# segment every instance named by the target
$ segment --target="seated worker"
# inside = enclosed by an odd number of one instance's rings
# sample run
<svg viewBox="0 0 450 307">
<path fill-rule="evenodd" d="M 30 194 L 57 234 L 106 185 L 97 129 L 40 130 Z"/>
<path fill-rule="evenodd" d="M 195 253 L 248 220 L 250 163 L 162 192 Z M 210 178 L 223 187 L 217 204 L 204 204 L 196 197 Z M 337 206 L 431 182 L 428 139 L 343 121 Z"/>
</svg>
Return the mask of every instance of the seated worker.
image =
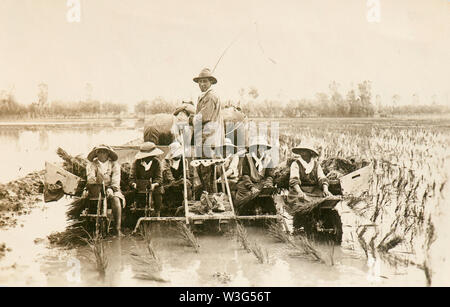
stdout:
<svg viewBox="0 0 450 307">
<path fill-rule="evenodd" d="M 154 143 L 150 142 L 146 142 L 141 145 L 138 153 L 136 154 L 135 159 L 131 167 L 130 178 L 130 183 L 132 188 L 136 190 L 138 181 L 143 180 L 152 181 L 151 189 L 152 191 L 152 205 L 155 210 L 155 215 L 159 217 L 162 203 L 162 194 L 165 192 L 162 185 L 163 181 L 163 169 L 162 162 L 158 156 L 164 153 L 163 151 L 156 147 Z M 136 199 L 137 193 L 135 193 L 134 201 L 141 202 L 146 200 L 144 199 Z"/>
<path fill-rule="evenodd" d="M 164 201 L 166 208 L 171 209 L 175 209 L 182 206 L 184 198 L 184 191 L 183 168 L 182 156 L 183 150 L 182 145 L 178 142 L 174 142 L 169 145 L 169 152 L 164 161 L 163 177 L 164 191 L 165 189 Z M 191 189 L 187 188 L 188 194 L 188 198 L 191 193 Z M 187 179 L 188 188 L 190 186 L 190 181 Z"/>
<path fill-rule="evenodd" d="M 312 200 L 311 197 L 325 197 L 333 195 L 328 190 L 328 182 L 326 176 L 325 176 L 318 160 L 319 154 L 312 146 L 304 144 L 291 149 L 293 154 L 298 155 L 292 163 L 290 167 L 289 188 L 288 203 L 292 204 L 300 202 L 308 202 Z M 308 196 L 305 192 L 309 194 Z"/>
<path fill-rule="evenodd" d="M 122 207 L 125 207 L 125 199 L 120 189 L 121 170 L 117 154 L 112 149 L 112 148 L 106 145 L 99 145 L 90 152 L 87 157 L 88 161 L 89 161 L 86 167 L 87 179 L 87 184 L 99 184 L 104 183 L 106 191 L 106 196 L 108 203 L 111 207 L 114 217 L 117 234 L 122 237 L 121 229 Z"/>
<path fill-rule="evenodd" d="M 266 187 L 273 187 L 273 175 L 274 167 L 272 158 L 268 152 L 271 148 L 271 147 L 266 140 L 265 137 L 257 137 L 250 142 L 249 151 L 240 162 L 240 177 L 237 183 L 237 190 L 234 203 L 236 211 L 241 215 L 247 212 L 251 213 L 257 207 L 256 203 L 251 201 Z"/>
<path fill-rule="evenodd" d="M 235 191 L 239 176 L 239 166 L 240 158 L 246 153 L 245 149 L 238 152 L 237 150 L 237 146 L 233 144 L 229 138 L 225 138 L 225 142 L 220 151 L 218 147 L 216 150 L 216 157 L 223 157 L 227 160 L 224 164 L 225 174 L 228 180 L 229 185 L 231 191 Z M 218 178 L 219 176 L 218 182 L 221 182 L 221 168 L 219 173 L 218 171 Z"/>
</svg>

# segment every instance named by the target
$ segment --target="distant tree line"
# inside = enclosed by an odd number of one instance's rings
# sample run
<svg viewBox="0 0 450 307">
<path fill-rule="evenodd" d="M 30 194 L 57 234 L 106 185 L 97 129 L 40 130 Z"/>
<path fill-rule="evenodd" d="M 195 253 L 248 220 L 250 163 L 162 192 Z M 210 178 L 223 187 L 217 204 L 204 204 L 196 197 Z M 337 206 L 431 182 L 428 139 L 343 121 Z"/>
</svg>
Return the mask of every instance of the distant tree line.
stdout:
<svg viewBox="0 0 450 307">
<path fill-rule="evenodd" d="M 371 117 L 375 115 L 386 117 L 394 115 L 435 114 L 450 113 L 450 107 L 437 104 L 435 94 L 432 99 L 432 103 L 427 105 L 421 104 L 417 94 L 413 94 L 411 104 L 405 105 L 398 105 L 401 97 L 396 94 L 392 96 L 391 106 L 381 105 L 379 96 L 375 97 L 376 102 L 372 102 L 372 87 L 370 81 L 364 81 L 349 89 L 345 95 L 340 93 L 338 83 L 334 81 L 329 84 L 328 92 L 319 92 L 311 99 L 291 99 L 287 103 L 280 100 L 256 100 L 260 95 L 257 88 L 253 86 L 247 90 L 243 88 L 239 89 L 238 93 L 240 97 L 239 101 L 223 101 L 224 106 L 231 105 L 238 106 L 250 117 Z M 54 101 L 49 104 L 47 100 L 48 86 L 43 83 L 39 85 L 38 101 L 28 106 L 21 105 L 15 99 L 14 95 L 5 91 L 0 92 L 0 118 L 74 117 L 109 116 L 115 116 L 127 112 L 127 106 L 123 104 L 110 102 L 102 102 L 91 99 L 92 86 L 88 83 L 86 98 L 82 101 L 67 102 L 63 101 Z M 180 102 L 167 100 L 161 97 L 151 100 L 143 100 L 137 103 L 134 108 L 135 115 L 139 117 L 150 114 L 163 113 L 172 113 Z"/>
<path fill-rule="evenodd" d="M 110 116 L 114 116 L 128 111 L 126 105 L 118 103 L 93 101 L 78 101 L 74 102 L 58 101 L 54 101 L 47 105 L 43 105 L 38 103 L 34 103 L 26 106 L 18 103 L 12 95 L 0 99 L 0 118 L 35 118 L 50 117 L 54 118 L 85 117 L 100 115 Z"/>
<path fill-rule="evenodd" d="M 173 113 L 178 105 L 178 103 L 174 101 L 168 101 L 161 97 L 158 97 L 150 101 L 146 100 L 141 101 L 136 104 L 134 110 L 136 115 L 138 116 L 140 115 L 164 113 Z"/>
<path fill-rule="evenodd" d="M 392 96 L 391 106 L 382 105 L 372 101 L 371 81 L 365 81 L 357 84 L 356 88 L 351 88 L 344 97 L 339 91 L 339 84 L 334 81 L 329 84 L 329 92 L 318 92 L 313 99 L 291 99 L 288 103 L 283 103 L 278 100 L 273 100 L 255 101 L 256 96 L 251 94 L 258 91 L 252 87 L 248 92 L 248 99 L 245 99 L 245 89 L 238 90 L 242 100 L 238 104 L 248 116 L 253 117 L 357 117 L 369 117 L 376 116 L 386 117 L 394 115 L 412 115 L 450 113 L 450 106 L 440 105 L 436 103 L 434 95 L 432 104 L 426 105 L 418 103 L 417 94 L 413 94 L 411 104 L 405 105 L 399 105 L 400 96 L 396 94 Z"/>
</svg>

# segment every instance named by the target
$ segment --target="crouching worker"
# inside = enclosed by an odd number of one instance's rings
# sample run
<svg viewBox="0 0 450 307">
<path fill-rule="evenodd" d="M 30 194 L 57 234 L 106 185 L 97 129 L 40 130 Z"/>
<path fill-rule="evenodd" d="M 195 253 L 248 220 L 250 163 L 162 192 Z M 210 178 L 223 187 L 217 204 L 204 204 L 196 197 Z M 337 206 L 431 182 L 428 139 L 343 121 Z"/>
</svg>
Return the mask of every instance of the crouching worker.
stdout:
<svg viewBox="0 0 450 307">
<path fill-rule="evenodd" d="M 162 201 L 162 195 L 164 191 L 162 184 L 163 180 L 163 172 L 162 163 L 159 157 L 164 152 L 157 147 L 153 142 L 145 142 L 140 147 L 139 152 L 135 155 L 135 160 L 131 167 L 130 178 L 130 183 L 131 187 L 134 191 L 130 199 L 140 205 L 142 205 L 137 207 L 145 207 L 147 198 L 146 194 L 139 193 L 142 189 L 142 183 L 145 185 L 144 190 L 148 189 L 152 191 L 151 197 L 152 199 L 152 207 L 156 216 L 160 216 L 160 213 Z"/>
<path fill-rule="evenodd" d="M 300 204 L 310 202 L 314 199 L 330 196 L 332 196 L 328 189 L 328 182 L 318 161 L 319 154 L 312 146 L 304 144 L 296 147 L 292 149 L 292 153 L 296 155 L 296 159 L 292 163 L 290 167 L 289 187 L 288 204 Z"/>
<path fill-rule="evenodd" d="M 235 207 L 239 215 L 259 213 L 259 211 L 266 211 L 262 213 L 272 213 L 272 208 L 265 208 L 265 204 L 263 202 L 255 201 L 254 200 L 264 188 L 273 188 L 273 180 L 274 164 L 271 155 L 269 154 L 270 146 L 264 137 L 257 137 L 250 143 L 249 152 L 245 155 L 240 164 L 240 173 L 241 175 L 237 184 L 237 190 L 234 203 Z"/>
<path fill-rule="evenodd" d="M 165 193 L 164 196 L 164 201 L 165 207 L 170 211 L 169 215 L 173 215 L 176 209 L 183 205 L 184 195 L 184 180 L 183 169 L 184 167 L 182 159 L 183 147 L 179 142 L 174 142 L 169 145 L 169 152 L 164 161 L 163 180 Z M 190 183 L 189 179 L 186 179 L 188 198 L 189 199 L 191 194 Z"/>
<path fill-rule="evenodd" d="M 117 154 L 112 149 L 112 148 L 106 145 L 99 145 L 90 152 L 87 157 L 89 162 L 86 167 L 87 179 L 87 184 L 104 184 L 105 188 L 107 201 L 112 210 L 115 222 L 116 229 L 118 236 L 122 235 L 121 230 L 122 208 L 125 207 L 125 199 L 120 189 L 121 170 Z"/>
</svg>

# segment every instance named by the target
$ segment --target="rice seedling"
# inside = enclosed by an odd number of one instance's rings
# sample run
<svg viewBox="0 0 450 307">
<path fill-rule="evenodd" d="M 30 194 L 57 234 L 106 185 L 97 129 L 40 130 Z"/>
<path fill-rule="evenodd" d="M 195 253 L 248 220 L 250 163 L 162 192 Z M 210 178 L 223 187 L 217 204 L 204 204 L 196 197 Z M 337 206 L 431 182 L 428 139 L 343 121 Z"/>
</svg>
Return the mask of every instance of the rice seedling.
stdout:
<svg viewBox="0 0 450 307">
<path fill-rule="evenodd" d="M 151 280 L 161 282 L 169 282 L 162 277 L 158 276 L 162 269 L 162 264 L 158 257 L 156 257 L 153 249 L 151 253 L 147 248 L 147 253 L 142 251 L 139 253 L 133 252 L 130 254 L 133 261 L 133 269 L 136 273 L 134 278 L 147 280 Z"/>
<path fill-rule="evenodd" d="M 320 252 L 313 244 L 305 235 L 298 235 L 297 238 L 298 238 L 297 242 L 299 242 L 300 247 L 305 255 L 306 255 L 311 259 L 322 263 L 326 263 Z"/>
<path fill-rule="evenodd" d="M 187 226 L 185 223 L 181 222 L 177 222 L 176 225 L 177 234 L 190 246 L 193 247 L 196 253 L 199 253 L 199 250 L 200 246 L 198 240 L 193 233 Z"/>
<path fill-rule="evenodd" d="M 93 236 L 92 236 L 87 232 L 88 239 L 83 238 L 84 242 L 85 241 L 89 247 L 95 258 L 96 269 L 99 273 L 101 278 L 104 278 L 106 274 L 106 270 L 108 266 L 108 260 L 105 249 L 104 242 L 101 236 L 102 235 L 97 234 Z"/>
<path fill-rule="evenodd" d="M 245 228 L 240 222 L 236 222 L 236 236 L 237 240 L 247 252 L 252 252 L 251 246 L 250 242 L 248 238 L 248 234 Z"/>
<path fill-rule="evenodd" d="M 267 249 L 262 246 L 257 242 L 254 242 L 250 244 L 250 249 L 251 251 L 258 260 L 258 262 L 262 264 L 266 264 L 270 263 L 270 260 L 269 255 Z"/>
<path fill-rule="evenodd" d="M 310 259 L 314 261 L 325 263 L 320 251 L 318 250 L 306 236 L 302 235 L 297 235 L 295 238 L 284 231 L 284 230 L 280 223 L 270 223 L 268 230 L 270 235 L 280 242 L 287 244 L 293 251 L 290 254 L 291 256 L 296 257 L 301 257 Z"/>
<path fill-rule="evenodd" d="M 268 227 L 268 233 L 279 242 L 288 244 L 290 246 L 294 248 L 298 248 L 294 241 L 293 237 L 287 233 L 279 222 L 273 222 L 275 223 L 270 223 Z"/>
<path fill-rule="evenodd" d="M 329 254 L 328 252 L 329 261 L 331 262 L 329 262 L 331 266 L 334 266 L 334 260 L 335 246 L 335 242 L 333 240 L 329 240 L 328 242 L 327 240 L 327 244 L 329 248 Z"/>
</svg>

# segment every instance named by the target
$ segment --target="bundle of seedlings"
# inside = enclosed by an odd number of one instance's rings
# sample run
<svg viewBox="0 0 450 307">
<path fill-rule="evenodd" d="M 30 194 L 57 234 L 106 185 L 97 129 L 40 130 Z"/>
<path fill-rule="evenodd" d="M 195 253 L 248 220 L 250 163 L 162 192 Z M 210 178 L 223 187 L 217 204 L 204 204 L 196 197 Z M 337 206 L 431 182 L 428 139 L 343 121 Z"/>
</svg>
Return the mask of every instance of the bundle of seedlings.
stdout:
<svg viewBox="0 0 450 307">
<path fill-rule="evenodd" d="M 54 244 L 65 247 L 70 248 L 86 244 L 86 240 L 89 240 L 90 236 L 90 233 L 94 233 L 95 229 L 93 225 L 89 225 L 88 221 L 84 221 L 79 219 L 82 212 L 86 207 L 87 198 L 77 198 L 69 204 L 66 213 L 66 218 L 68 222 L 68 225 L 64 231 L 60 232 L 56 232 L 49 235 L 48 238 L 51 244 Z"/>
<path fill-rule="evenodd" d="M 64 160 L 63 164 L 63 168 L 73 174 L 81 178 L 86 178 L 86 166 L 88 162 L 87 159 L 84 158 L 80 156 L 76 156 L 74 157 L 70 155 L 63 149 L 59 147 L 58 147 L 56 152 L 59 157 Z"/>
</svg>

